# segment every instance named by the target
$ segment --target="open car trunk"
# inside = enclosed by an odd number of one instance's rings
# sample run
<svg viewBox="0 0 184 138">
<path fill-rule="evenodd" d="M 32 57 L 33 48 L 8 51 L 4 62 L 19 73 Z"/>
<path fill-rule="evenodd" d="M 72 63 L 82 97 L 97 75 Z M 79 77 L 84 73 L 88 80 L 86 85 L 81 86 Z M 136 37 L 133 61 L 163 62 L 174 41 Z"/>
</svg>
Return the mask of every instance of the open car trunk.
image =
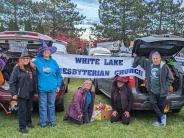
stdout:
<svg viewBox="0 0 184 138">
<path fill-rule="evenodd" d="M 25 48 L 26 47 L 31 56 L 35 57 L 38 49 L 39 48 L 41 47 L 41 44 L 36 43 L 38 44 L 30 43 L 26 44 L 22 49 L 18 46 L 18 48 L 13 48 L 13 46 L 10 50 L 10 45 L 12 44 L 6 43 L 0 43 L 0 47 L 1 51 L 0 50 L 1 56 L 0 58 L 4 60 L 6 64 L 4 68 L 1 72 L 2 72 L 3 80 L 4 78 L 4 82 L 1 86 L 0 84 L 0 91 L 7 91 L 9 90 L 9 86 L 8 82 L 9 80 L 14 67 L 18 62 L 19 58 L 21 54 L 21 50 L 22 52 Z M 15 46 L 17 46 L 16 44 Z"/>
<path fill-rule="evenodd" d="M 174 55 L 180 52 L 180 51 L 184 46 L 184 38 L 176 36 L 162 35 L 164 36 L 154 36 L 146 37 L 139 39 L 136 40 L 133 47 L 132 54 L 135 53 L 140 57 L 143 56 L 149 59 L 151 57 L 150 54 L 153 51 L 158 51 L 161 55 L 162 59 L 169 67 L 174 77 L 174 81 L 170 87 L 169 85 L 169 89 L 168 91 L 172 93 L 173 92 L 181 92 L 182 82 L 179 81 L 181 81 L 183 76 L 179 73 L 179 68 L 173 64 L 175 61 L 173 57 L 173 55 Z M 144 93 L 148 93 L 147 89 L 145 88 L 145 84 L 144 80 L 141 80 L 137 78 L 136 81 L 136 86 L 139 92 Z M 170 62 L 171 61 L 173 62 Z"/>
</svg>

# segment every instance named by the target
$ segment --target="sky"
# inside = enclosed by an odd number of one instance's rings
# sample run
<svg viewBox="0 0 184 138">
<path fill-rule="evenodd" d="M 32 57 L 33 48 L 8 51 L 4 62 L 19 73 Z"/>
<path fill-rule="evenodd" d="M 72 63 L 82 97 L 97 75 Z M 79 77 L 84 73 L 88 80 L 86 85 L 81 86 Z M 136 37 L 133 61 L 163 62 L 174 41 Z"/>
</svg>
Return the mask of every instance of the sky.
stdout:
<svg viewBox="0 0 184 138">
<path fill-rule="evenodd" d="M 70 0 L 74 3 L 77 4 L 77 10 L 82 14 L 86 16 L 86 19 L 88 19 L 92 20 L 96 22 L 96 21 L 100 21 L 99 20 L 98 12 L 99 4 L 97 0 Z"/>
</svg>

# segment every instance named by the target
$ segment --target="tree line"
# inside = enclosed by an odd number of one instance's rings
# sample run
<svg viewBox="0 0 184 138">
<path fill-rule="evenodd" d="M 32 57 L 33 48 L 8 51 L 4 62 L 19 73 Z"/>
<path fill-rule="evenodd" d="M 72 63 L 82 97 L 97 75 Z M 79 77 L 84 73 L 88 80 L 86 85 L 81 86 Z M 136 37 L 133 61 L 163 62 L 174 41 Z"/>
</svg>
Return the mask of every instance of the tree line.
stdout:
<svg viewBox="0 0 184 138">
<path fill-rule="evenodd" d="M 44 25 L 46 29 L 49 28 L 49 32 L 53 37 L 59 34 L 69 35 L 71 37 L 75 37 L 79 36 L 80 32 L 84 31 L 84 29 L 80 28 L 76 28 L 75 25 L 77 25 L 81 23 L 85 17 L 86 16 L 81 15 L 76 9 L 77 5 L 71 2 L 71 0 L 44 0 L 40 1 L 24 0 L 0 0 L 0 31 L 4 31 L 8 30 L 13 31 L 21 30 L 30 31 L 34 31 L 42 33 L 44 32 Z"/>
<path fill-rule="evenodd" d="M 153 34 L 173 34 L 177 35 L 184 36 L 184 13 L 183 0 L 99 0 L 99 12 L 100 24 L 94 24 L 94 27 L 91 27 L 93 35 L 100 39 L 115 40 L 124 40 L 131 39 L 136 37 L 147 36 Z"/>
</svg>

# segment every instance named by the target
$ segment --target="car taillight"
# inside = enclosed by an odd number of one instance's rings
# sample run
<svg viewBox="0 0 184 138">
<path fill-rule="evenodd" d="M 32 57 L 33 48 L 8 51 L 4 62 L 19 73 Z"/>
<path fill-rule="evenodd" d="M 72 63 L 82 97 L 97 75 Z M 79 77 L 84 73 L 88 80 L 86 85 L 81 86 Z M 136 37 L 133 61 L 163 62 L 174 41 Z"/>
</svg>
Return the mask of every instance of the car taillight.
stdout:
<svg viewBox="0 0 184 138">
<path fill-rule="evenodd" d="M 131 88 L 135 88 L 135 77 L 131 76 L 129 78 L 129 87 Z"/>
</svg>

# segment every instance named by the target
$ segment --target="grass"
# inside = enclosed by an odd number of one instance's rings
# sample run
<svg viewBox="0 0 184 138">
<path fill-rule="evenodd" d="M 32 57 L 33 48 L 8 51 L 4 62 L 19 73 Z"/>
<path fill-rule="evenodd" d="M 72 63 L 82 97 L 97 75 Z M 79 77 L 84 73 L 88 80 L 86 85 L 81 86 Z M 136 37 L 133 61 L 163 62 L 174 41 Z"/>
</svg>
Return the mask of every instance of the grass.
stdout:
<svg viewBox="0 0 184 138">
<path fill-rule="evenodd" d="M 29 130 L 29 133 L 25 135 L 20 134 L 18 131 L 18 125 L 17 116 L 14 114 L 10 115 L 6 115 L 1 110 L 0 115 L 0 138 L 18 138 L 22 137 L 29 138 L 121 138 L 172 138 L 174 137 L 179 138 L 183 138 L 184 132 L 184 109 L 180 113 L 172 114 L 170 113 L 167 117 L 167 127 L 160 127 L 158 128 L 151 125 L 154 120 L 155 120 L 155 116 L 153 112 L 143 111 L 137 111 L 132 113 L 132 117 L 131 124 L 128 126 L 122 125 L 121 122 L 116 123 L 112 124 L 108 121 L 95 121 L 89 124 L 80 126 L 73 124 L 69 122 L 63 121 L 64 112 L 56 113 L 56 120 L 57 126 L 54 128 L 46 127 L 48 128 L 41 128 L 37 125 L 38 121 L 38 113 L 34 113 L 33 117 L 33 121 L 35 128 Z M 82 79 L 72 79 L 69 86 L 69 91 L 65 97 L 65 107 L 68 107 L 68 105 L 71 100 L 73 93 L 76 89 L 83 81 Z M 100 100 L 105 103 L 108 103 L 108 99 L 102 95 L 96 95 L 96 102 Z"/>
</svg>

